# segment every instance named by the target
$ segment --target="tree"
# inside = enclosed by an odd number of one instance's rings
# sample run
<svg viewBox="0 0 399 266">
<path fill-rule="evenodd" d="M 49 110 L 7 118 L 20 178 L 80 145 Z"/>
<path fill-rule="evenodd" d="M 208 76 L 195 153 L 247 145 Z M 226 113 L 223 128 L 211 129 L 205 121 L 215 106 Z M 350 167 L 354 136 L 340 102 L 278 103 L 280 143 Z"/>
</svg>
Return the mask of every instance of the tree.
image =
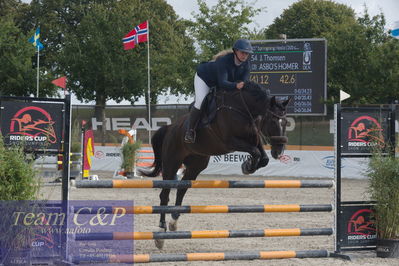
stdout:
<svg viewBox="0 0 399 266">
<path fill-rule="evenodd" d="M 198 0 L 199 9 L 199 13 L 194 15 L 194 22 L 191 24 L 190 31 L 193 37 L 199 45 L 200 51 L 199 61 L 209 61 L 212 57 L 212 56 L 225 49 L 231 48 L 235 40 L 242 38 L 248 38 L 251 32 L 248 26 L 252 21 L 253 17 L 257 15 L 263 8 L 254 8 L 252 3 L 248 3 L 243 0 L 219 0 L 217 4 L 212 7 L 208 7 L 205 0 Z"/>
<path fill-rule="evenodd" d="M 32 30 L 26 34 L 19 29 L 16 22 L 19 15 L 19 9 L 27 6 L 18 1 L 8 0 L 0 0 L 0 55 L 0 95 L 17 96 L 29 96 L 36 93 L 36 64 L 32 64 L 36 59 L 35 48 L 27 40 L 32 36 L 34 31 Z M 41 90 L 41 96 L 50 95 L 54 94 L 54 87 L 49 85 L 51 77 L 47 73 L 46 68 L 41 68 L 40 80 Z"/>
<path fill-rule="evenodd" d="M 146 44 L 138 44 L 133 50 L 123 51 L 122 37 L 142 21 L 148 20 L 150 27 L 151 79 L 151 92 L 152 102 L 156 103 L 157 96 L 170 88 L 173 93 L 185 92 L 191 90 L 194 71 L 193 58 L 195 54 L 192 40 L 185 36 L 185 22 L 178 19 L 172 7 L 163 0 L 103 0 L 99 1 L 91 0 L 72 0 L 68 1 L 58 0 L 34 0 L 31 5 L 31 13 L 24 18 L 28 21 L 38 21 L 47 32 L 48 55 L 51 60 L 51 65 L 54 72 L 67 74 L 68 80 L 68 88 L 74 92 L 79 100 L 96 102 L 96 116 L 101 122 L 105 118 L 104 109 L 107 101 L 112 99 L 116 101 L 129 100 L 132 104 L 141 96 L 145 95 L 147 91 L 147 53 Z"/>
<path fill-rule="evenodd" d="M 147 54 L 144 43 L 129 51 L 123 51 L 122 37 L 135 26 L 145 20 L 150 20 L 151 80 L 152 102 L 156 102 L 156 96 L 170 87 L 173 93 L 185 92 L 192 87 L 192 77 L 194 73 L 194 66 L 192 60 L 195 54 L 192 40 L 184 35 L 186 26 L 183 20 L 178 20 L 173 8 L 163 0 L 138 1 L 114 0 L 68 0 L 33 0 L 29 11 L 24 18 L 24 25 L 33 25 L 40 24 L 46 35 L 47 50 L 46 62 L 50 63 L 53 71 L 60 74 L 67 74 L 69 82 L 68 86 L 77 94 L 78 99 L 85 101 L 97 100 L 96 98 L 112 99 L 118 102 L 122 100 L 129 100 L 133 102 L 147 91 Z M 102 85 L 101 79 L 107 79 L 107 84 Z M 96 87 L 103 86 L 96 94 Z M 102 103 L 104 99 L 98 99 L 98 103 Z"/>
<path fill-rule="evenodd" d="M 373 69 L 371 69 L 371 73 L 375 73 L 375 78 L 372 84 L 375 86 L 369 87 L 368 92 L 367 90 L 368 95 L 372 95 L 375 97 L 373 103 L 399 103 L 399 87 L 398 83 L 399 77 L 399 40 L 392 38 L 391 38 L 380 45 L 378 50 L 373 55 L 373 60 L 379 63 L 373 65 Z"/>
<path fill-rule="evenodd" d="M 332 1 L 318 0 L 302 0 L 295 3 L 285 10 L 280 17 L 275 18 L 274 22 L 265 31 L 265 39 L 278 39 L 280 34 L 286 34 L 288 39 L 301 38 L 309 38 L 322 37 L 327 33 L 334 31 L 337 25 L 355 23 L 356 21 L 354 11 L 349 7 L 345 5 L 336 3 Z"/>
<path fill-rule="evenodd" d="M 328 69 L 329 83 L 329 94 L 338 100 L 338 94 L 341 89 L 351 94 L 351 98 L 347 100 L 348 103 L 375 104 L 388 103 L 399 98 L 396 82 L 399 69 L 399 60 L 397 46 L 394 40 L 388 36 L 384 29 L 385 21 L 383 14 L 376 15 L 372 19 L 368 14 L 367 9 L 365 9 L 363 16 L 358 18 L 357 22 L 349 25 L 343 24 L 337 27 L 335 31 L 326 34 L 326 37 L 329 41 L 329 65 Z"/>
<path fill-rule="evenodd" d="M 184 36 L 184 28 L 182 23 L 178 21 L 173 9 L 162 0 L 153 0 L 144 2 L 140 1 L 110 1 L 102 4 L 92 3 L 75 30 L 65 34 L 65 45 L 63 49 L 60 64 L 67 74 L 71 82 L 70 86 L 79 99 L 90 100 L 95 100 L 98 107 L 103 108 L 107 100 L 113 99 L 118 102 L 124 99 L 134 102 L 147 91 L 147 53 L 146 44 L 138 44 L 133 50 L 123 51 L 122 37 L 136 25 L 148 19 L 150 26 L 151 80 L 151 93 L 154 98 L 169 87 L 173 88 L 173 92 L 186 89 L 190 86 L 193 73 L 190 63 L 194 54 L 192 42 Z"/>
</svg>

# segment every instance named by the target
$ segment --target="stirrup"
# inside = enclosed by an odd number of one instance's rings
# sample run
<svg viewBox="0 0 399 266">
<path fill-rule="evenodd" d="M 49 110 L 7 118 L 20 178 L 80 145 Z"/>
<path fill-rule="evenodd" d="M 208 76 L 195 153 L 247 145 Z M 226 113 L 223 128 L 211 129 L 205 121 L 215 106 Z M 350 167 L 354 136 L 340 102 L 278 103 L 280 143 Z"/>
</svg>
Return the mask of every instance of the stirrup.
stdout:
<svg viewBox="0 0 399 266">
<path fill-rule="evenodd" d="M 185 134 L 184 141 L 186 143 L 195 143 L 196 135 L 196 133 L 194 129 L 190 129 L 188 130 L 187 130 Z"/>
</svg>

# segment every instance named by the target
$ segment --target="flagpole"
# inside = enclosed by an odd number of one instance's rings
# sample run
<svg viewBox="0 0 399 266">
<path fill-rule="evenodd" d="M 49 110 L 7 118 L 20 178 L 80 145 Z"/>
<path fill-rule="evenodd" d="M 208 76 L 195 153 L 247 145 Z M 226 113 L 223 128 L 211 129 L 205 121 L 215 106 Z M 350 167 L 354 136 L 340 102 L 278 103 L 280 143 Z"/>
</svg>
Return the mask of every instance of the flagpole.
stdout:
<svg viewBox="0 0 399 266">
<path fill-rule="evenodd" d="M 39 97 L 39 54 L 40 48 L 38 44 L 37 47 L 37 90 L 36 97 Z"/>
<path fill-rule="evenodd" d="M 148 30 L 147 37 L 147 55 L 148 73 L 148 91 L 147 89 L 148 97 L 148 117 L 149 127 L 148 131 L 149 139 L 149 144 L 151 144 L 151 132 L 152 128 L 151 117 L 151 109 L 150 111 L 151 105 L 150 86 L 150 52 L 149 48 L 150 44 L 149 23 L 147 20 L 147 32 Z"/>
</svg>

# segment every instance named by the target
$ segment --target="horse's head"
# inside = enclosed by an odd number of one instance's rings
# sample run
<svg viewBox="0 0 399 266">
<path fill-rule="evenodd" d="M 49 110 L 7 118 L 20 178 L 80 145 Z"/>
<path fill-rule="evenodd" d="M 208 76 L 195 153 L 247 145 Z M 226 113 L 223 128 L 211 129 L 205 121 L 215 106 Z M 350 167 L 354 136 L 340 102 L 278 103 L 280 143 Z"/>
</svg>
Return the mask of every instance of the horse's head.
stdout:
<svg viewBox="0 0 399 266">
<path fill-rule="evenodd" d="M 286 107 L 289 103 L 290 99 L 281 102 L 276 100 L 275 96 L 270 98 L 269 105 L 264 116 L 263 116 L 261 124 L 261 131 L 266 137 L 271 146 L 271 154 L 274 159 L 278 159 L 281 154 L 283 154 L 288 139 L 286 136 L 286 127 L 287 123 L 286 114 Z"/>
</svg>

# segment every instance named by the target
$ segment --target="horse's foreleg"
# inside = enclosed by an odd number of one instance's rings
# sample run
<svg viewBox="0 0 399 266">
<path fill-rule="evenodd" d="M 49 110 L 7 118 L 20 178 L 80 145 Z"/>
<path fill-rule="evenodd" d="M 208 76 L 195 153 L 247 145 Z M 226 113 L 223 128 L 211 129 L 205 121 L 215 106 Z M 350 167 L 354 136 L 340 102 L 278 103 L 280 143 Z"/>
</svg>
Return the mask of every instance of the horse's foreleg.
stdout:
<svg viewBox="0 0 399 266">
<path fill-rule="evenodd" d="M 233 138 L 231 142 L 231 147 L 233 150 L 245 152 L 249 153 L 252 157 L 243 162 L 242 166 L 241 166 L 243 174 L 251 174 L 255 172 L 259 163 L 261 155 L 261 151 L 258 148 L 258 147 L 251 144 L 247 142 L 237 138 Z"/>
<path fill-rule="evenodd" d="M 263 148 L 263 146 L 260 142 L 260 144 L 257 145 L 259 146 L 257 146 L 260 152 L 260 158 L 259 162 L 257 166 L 257 169 L 267 166 L 269 161 L 269 158 Z"/>
</svg>

